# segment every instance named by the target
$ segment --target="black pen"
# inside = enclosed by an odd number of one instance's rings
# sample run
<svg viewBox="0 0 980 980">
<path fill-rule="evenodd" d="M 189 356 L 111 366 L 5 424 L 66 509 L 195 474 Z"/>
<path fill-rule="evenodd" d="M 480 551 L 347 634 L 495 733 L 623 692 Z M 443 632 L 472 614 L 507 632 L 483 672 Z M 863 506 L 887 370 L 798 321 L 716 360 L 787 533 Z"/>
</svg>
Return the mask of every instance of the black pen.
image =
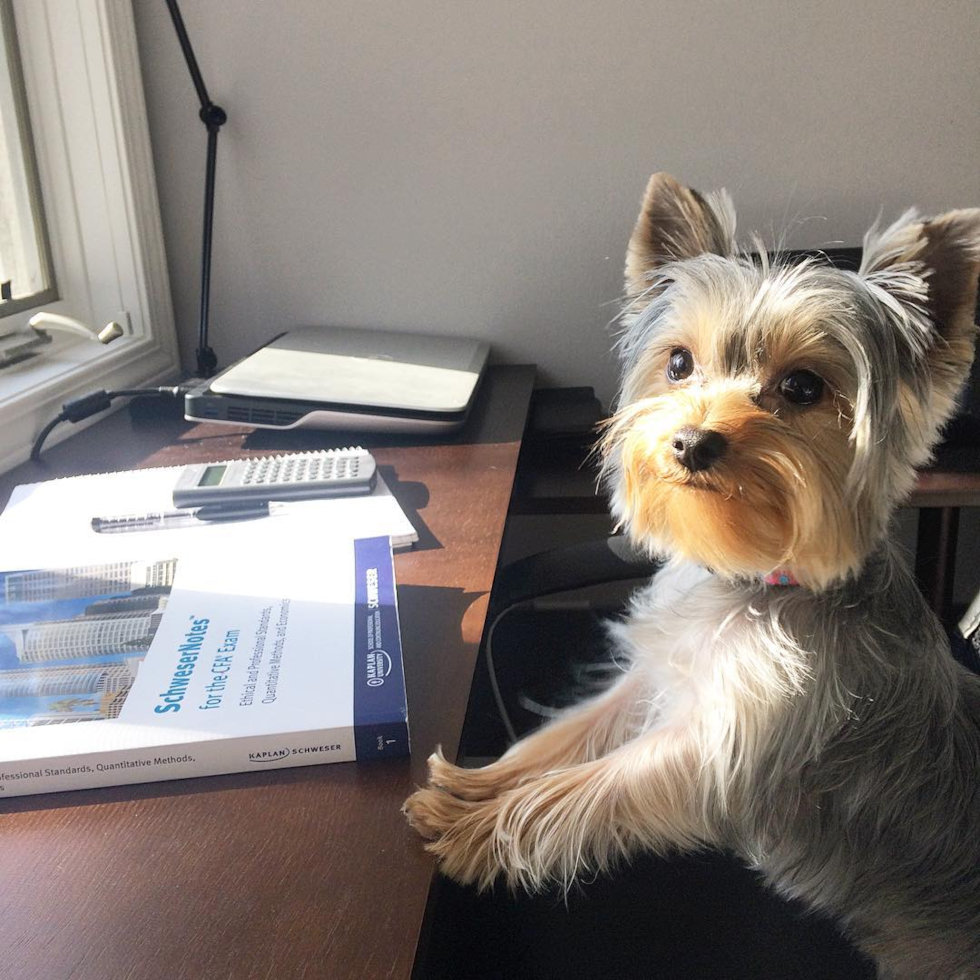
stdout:
<svg viewBox="0 0 980 980">
<path fill-rule="evenodd" d="M 91 522 L 92 529 L 99 533 L 115 533 L 146 530 L 159 530 L 256 519 L 276 514 L 279 509 L 271 509 L 268 502 L 237 505 L 209 505 L 190 510 L 182 510 L 104 517 L 92 517 Z"/>
</svg>

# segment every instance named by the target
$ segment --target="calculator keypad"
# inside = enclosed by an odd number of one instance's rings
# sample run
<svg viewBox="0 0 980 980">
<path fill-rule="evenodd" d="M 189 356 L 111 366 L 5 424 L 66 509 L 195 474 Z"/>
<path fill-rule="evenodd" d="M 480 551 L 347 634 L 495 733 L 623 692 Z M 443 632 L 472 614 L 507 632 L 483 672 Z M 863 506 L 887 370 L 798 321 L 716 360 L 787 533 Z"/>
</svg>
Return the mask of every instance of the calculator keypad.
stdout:
<svg viewBox="0 0 980 980">
<path fill-rule="evenodd" d="M 355 479 L 359 476 L 361 459 L 359 456 L 305 455 L 296 457 L 247 460 L 242 478 L 244 485 L 255 485 L 319 481 L 329 481 L 335 479 Z"/>
</svg>

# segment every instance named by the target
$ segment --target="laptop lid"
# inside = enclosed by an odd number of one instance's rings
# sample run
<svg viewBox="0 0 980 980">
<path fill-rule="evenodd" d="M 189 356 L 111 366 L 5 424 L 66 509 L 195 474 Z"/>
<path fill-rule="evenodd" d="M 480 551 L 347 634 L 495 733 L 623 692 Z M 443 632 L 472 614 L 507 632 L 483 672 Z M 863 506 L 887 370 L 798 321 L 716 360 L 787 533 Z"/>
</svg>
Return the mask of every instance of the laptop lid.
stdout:
<svg viewBox="0 0 980 980">
<path fill-rule="evenodd" d="M 211 384 L 211 391 L 220 394 L 307 401 L 313 403 L 334 403 L 399 410 L 456 413 L 467 410 L 487 360 L 489 349 L 485 343 L 466 338 L 330 327 L 300 327 L 289 331 L 220 374 Z"/>
</svg>

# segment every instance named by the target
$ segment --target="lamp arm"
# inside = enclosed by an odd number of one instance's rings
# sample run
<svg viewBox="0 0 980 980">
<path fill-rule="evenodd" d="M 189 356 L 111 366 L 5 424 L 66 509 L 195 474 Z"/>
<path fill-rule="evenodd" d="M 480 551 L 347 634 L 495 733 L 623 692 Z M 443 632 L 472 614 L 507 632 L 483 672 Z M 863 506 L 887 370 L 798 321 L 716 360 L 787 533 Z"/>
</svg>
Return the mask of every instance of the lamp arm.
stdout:
<svg viewBox="0 0 980 980">
<path fill-rule="evenodd" d="M 212 237 L 215 185 L 217 138 L 221 127 L 227 120 L 226 112 L 211 101 L 194 53 L 176 0 L 166 0 L 178 40 L 201 106 L 199 116 L 208 133 L 201 262 L 201 285 L 198 345 L 196 352 L 197 370 L 198 376 L 211 377 L 217 365 L 217 357 L 208 343 Z"/>
</svg>

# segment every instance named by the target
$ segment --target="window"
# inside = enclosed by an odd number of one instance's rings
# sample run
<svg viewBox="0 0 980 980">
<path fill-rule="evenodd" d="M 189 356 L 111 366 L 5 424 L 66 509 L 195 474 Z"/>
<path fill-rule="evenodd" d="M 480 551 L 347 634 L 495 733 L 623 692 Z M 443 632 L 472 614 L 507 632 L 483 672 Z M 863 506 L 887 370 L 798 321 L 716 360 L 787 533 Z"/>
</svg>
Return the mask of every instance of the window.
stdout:
<svg viewBox="0 0 980 980">
<path fill-rule="evenodd" d="M 39 310 L 71 316 L 99 330 L 112 320 L 122 324 L 125 334 L 107 346 L 76 336 L 59 334 L 24 359 L 0 368 L 0 471 L 26 459 L 35 433 L 70 399 L 95 388 L 130 387 L 171 382 L 180 372 L 131 5 L 128 0 L 0 0 L 4 44 L 0 75 L 0 248 L 0 291 L 11 298 L 0 300 L 0 337 L 30 333 L 27 320 Z M 63 427 L 54 439 L 72 434 L 72 427 Z"/>
<path fill-rule="evenodd" d="M 29 121 L 19 54 L 10 0 L 0 0 L 0 316 L 6 316 L 57 299 Z"/>
</svg>

